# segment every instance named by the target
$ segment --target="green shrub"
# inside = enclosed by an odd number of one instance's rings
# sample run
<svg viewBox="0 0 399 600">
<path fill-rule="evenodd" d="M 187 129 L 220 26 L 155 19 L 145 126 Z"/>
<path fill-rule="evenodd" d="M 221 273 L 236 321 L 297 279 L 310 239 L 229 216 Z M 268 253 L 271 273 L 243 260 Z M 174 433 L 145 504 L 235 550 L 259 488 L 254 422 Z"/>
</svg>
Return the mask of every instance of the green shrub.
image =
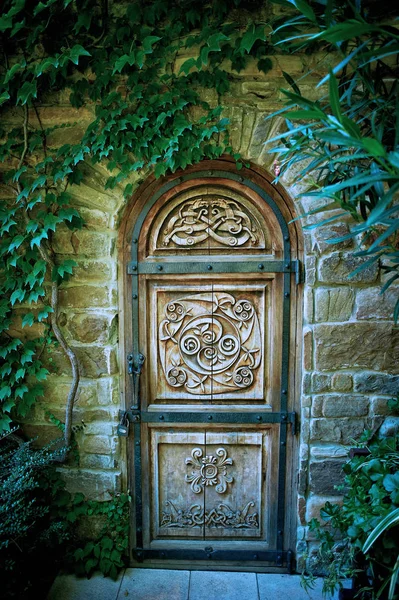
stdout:
<svg viewBox="0 0 399 600">
<path fill-rule="evenodd" d="M 344 495 L 342 506 L 327 502 L 320 514 L 323 523 L 316 519 L 312 519 L 309 525 L 320 544 L 317 555 L 309 559 L 308 570 L 304 572 L 303 583 L 311 588 L 316 572 L 324 571 L 325 577 L 323 587 L 325 592 L 332 592 L 340 586 L 340 578 L 354 577 L 358 588 L 362 590 L 358 597 L 372 599 L 394 597 L 394 589 L 395 585 L 391 586 L 392 593 L 389 597 L 390 584 L 397 565 L 399 550 L 398 522 L 391 518 L 390 526 L 385 528 L 381 526 L 388 515 L 395 516 L 399 506 L 399 435 L 384 439 L 373 438 L 369 443 L 359 444 L 368 450 L 369 454 L 355 455 L 344 466 L 345 482 L 343 487 Z M 365 545 L 371 534 L 375 543 Z M 375 528 L 380 534 L 375 536 Z"/>
<path fill-rule="evenodd" d="M 0 587 L 3 597 L 15 598 L 28 597 L 29 591 L 40 578 L 52 577 L 52 569 L 57 569 L 57 549 L 61 549 L 70 538 L 70 524 L 59 515 L 59 509 L 68 503 L 70 498 L 56 469 L 56 461 L 62 460 L 66 449 L 58 442 L 54 442 L 41 449 L 34 449 L 31 442 L 21 442 L 12 435 L 0 441 Z"/>
</svg>

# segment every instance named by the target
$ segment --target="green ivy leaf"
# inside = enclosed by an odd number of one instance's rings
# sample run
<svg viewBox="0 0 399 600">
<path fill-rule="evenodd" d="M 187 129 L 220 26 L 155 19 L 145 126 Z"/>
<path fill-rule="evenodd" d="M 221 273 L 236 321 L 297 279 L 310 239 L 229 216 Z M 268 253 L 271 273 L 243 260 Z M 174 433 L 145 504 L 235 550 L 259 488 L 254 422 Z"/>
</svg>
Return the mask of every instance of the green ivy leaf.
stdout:
<svg viewBox="0 0 399 600">
<path fill-rule="evenodd" d="M 37 97 L 37 85 L 36 81 L 31 82 L 25 81 L 21 88 L 18 90 L 17 97 L 17 106 L 20 102 L 23 105 L 27 103 L 32 99 Z"/>
<path fill-rule="evenodd" d="M 13 306 L 17 301 L 21 302 L 24 300 L 26 292 L 22 289 L 18 288 L 20 289 L 17 289 L 11 294 L 10 301 Z"/>
<path fill-rule="evenodd" d="M 22 235 L 18 235 L 14 237 L 11 243 L 8 247 L 8 252 L 12 252 L 20 247 L 23 242 L 24 242 L 25 238 L 26 237 Z"/>
<path fill-rule="evenodd" d="M 265 32 L 265 27 L 261 25 L 256 27 L 254 24 L 251 24 L 246 32 L 242 38 L 240 44 L 240 50 L 245 52 L 249 54 L 250 53 L 255 42 L 259 40 L 263 41 L 266 39 Z"/>
<path fill-rule="evenodd" d="M 33 325 L 34 321 L 34 317 L 33 313 L 28 313 L 23 317 L 22 322 L 22 327 L 28 326 L 30 327 Z"/>
<path fill-rule="evenodd" d="M 144 54 L 149 54 L 153 52 L 153 50 L 152 46 L 158 41 L 162 39 L 161 37 L 155 36 L 146 36 L 143 41 L 142 46 L 143 44 L 143 48 Z"/>
<path fill-rule="evenodd" d="M 78 65 L 80 56 L 91 56 L 91 54 L 80 45 L 76 43 L 69 52 L 69 57 L 68 55 L 69 60 L 73 62 L 74 64 Z"/>
</svg>

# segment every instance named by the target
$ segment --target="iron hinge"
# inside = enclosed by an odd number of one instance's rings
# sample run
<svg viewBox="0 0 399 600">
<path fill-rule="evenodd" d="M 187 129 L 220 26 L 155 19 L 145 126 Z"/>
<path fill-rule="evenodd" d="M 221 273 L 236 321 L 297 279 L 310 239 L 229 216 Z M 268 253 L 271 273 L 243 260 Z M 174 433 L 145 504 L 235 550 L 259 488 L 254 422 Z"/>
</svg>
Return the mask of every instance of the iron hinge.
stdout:
<svg viewBox="0 0 399 600">
<path fill-rule="evenodd" d="M 297 285 L 298 285 L 305 282 L 305 271 L 303 263 L 299 260 L 293 260 L 292 262 L 293 270 L 295 273 L 295 281 Z"/>
<path fill-rule="evenodd" d="M 288 420 L 290 424 L 291 422 L 291 431 L 293 436 L 295 436 L 297 432 L 297 413 L 295 412 L 291 412 L 289 413 L 288 414 Z"/>
</svg>

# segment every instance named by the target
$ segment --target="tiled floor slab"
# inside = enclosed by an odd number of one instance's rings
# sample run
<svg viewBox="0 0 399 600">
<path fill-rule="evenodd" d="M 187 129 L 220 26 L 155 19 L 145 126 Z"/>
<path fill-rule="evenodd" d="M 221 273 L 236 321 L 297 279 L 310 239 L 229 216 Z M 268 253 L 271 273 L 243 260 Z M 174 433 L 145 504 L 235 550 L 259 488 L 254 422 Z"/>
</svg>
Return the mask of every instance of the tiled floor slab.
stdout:
<svg viewBox="0 0 399 600">
<path fill-rule="evenodd" d="M 78 578 L 73 575 L 58 575 L 53 584 L 47 597 L 48 600 L 116 600 L 118 596 L 120 586 L 122 581 L 123 573 L 121 573 L 116 582 L 109 578 L 105 578 L 102 574 L 94 574 L 90 579 L 82 578 Z"/>
<path fill-rule="evenodd" d="M 118 596 L 118 600 L 188 600 L 190 572 L 186 571 L 135 568 L 126 570 Z M 99 595 L 97 600 L 102 599 Z"/>
<path fill-rule="evenodd" d="M 338 594 L 328 597 L 323 597 L 322 591 L 323 581 L 320 577 L 315 583 L 314 589 L 307 592 L 300 586 L 300 575 L 257 574 L 259 596 L 259 600 L 337 600 Z"/>
<path fill-rule="evenodd" d="M 256 577 L 255 573 L 221 572 L 191 571 L 189 600 L 258 600 L 258 595 Z"/>
</svg>

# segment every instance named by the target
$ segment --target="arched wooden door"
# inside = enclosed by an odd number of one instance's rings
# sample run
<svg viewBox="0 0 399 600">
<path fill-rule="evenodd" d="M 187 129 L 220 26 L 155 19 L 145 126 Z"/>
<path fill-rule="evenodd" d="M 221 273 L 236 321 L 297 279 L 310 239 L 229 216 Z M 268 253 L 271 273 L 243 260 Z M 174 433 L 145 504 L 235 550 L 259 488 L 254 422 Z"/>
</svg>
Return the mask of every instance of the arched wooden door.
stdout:
<svg viewBox="0 0 399 600">
<path fill-rule="evenodd" d="M 286 490 L 286 446 L 288 433 L 294 426 L 294 413 L 287 411 L 289 368 L 290 293 L 298 269 L 298 261 L 291 261 L 288 227 L 277 205 L 260 187 L 232 172 L 206 171 L 187 175 L 167 184 L 149 199 L 137 217 L 132 239 L 132 251 L 128 272 L 132 277 L 132 309 L 133 351 L 129 357 L 133 397 L 128 415 L 133 431 L 134 530 L 133 557 L 135 561 L 197 561 L 284 566 L 290 566 L 292 554 L 284 545 Z"/>
</svg>

